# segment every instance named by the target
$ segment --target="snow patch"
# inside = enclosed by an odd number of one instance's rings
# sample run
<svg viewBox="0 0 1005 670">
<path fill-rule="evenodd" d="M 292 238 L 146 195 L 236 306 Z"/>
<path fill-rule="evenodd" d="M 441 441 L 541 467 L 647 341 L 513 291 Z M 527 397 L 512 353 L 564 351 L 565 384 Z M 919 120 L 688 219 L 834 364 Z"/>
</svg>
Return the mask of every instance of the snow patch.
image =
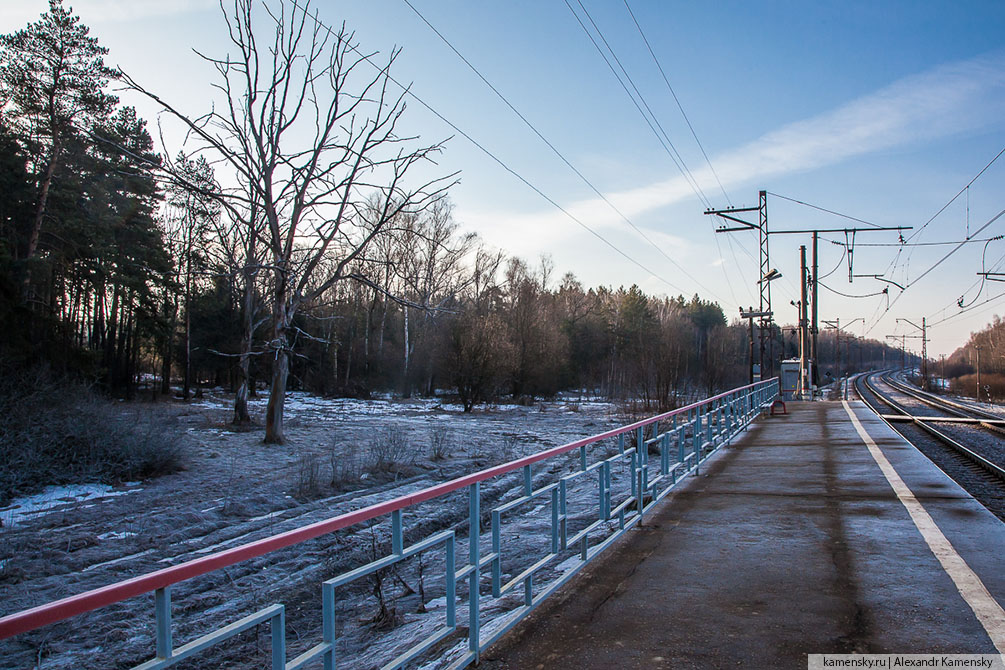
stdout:
<svg viewBox="0 0 1005 670">
<path fill-rule="evenodd" d="M 59 509 L 65 509 L 82 502 L 125 495 L 142 489 L 133 487 L 128 490 L 115 489 L 106 484 L 77 484 L 79 485 L 50 486 L 37 494 L 15 498 L 9 506 L 0 509 L 0 519 L 4 526 L 11 527 L 23 522 L 29 518 L 38 518 Z"/>
<path fill-rule="evenodd" d="M 152 553 L 155 550 L 151 548 L 137 553 L 124 556 L 110 560 L 88 566 L 82 569 L 81 572 L 85 573 L 94 570 L 114 565 L 141 557 Z"/>
<path fill-rule="evenodd" d="M 112 531 L 104 533 L 98 535 L 96 539 L 103 540 L 123 539 L 131 537 L 135 537 L 138 533 L 125 531 L 121 532 L 117 531 Z"/>
</svg>

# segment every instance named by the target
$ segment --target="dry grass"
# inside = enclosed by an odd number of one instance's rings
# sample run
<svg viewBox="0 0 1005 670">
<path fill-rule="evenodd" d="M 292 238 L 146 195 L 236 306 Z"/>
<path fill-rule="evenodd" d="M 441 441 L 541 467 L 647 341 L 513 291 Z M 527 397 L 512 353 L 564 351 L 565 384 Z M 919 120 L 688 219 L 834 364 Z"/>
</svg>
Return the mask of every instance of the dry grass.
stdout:
<svg viewBox="0 0 1005 670">
<path fill-rule="evenodd" d="M 60 378 L 43 368 L 26 370 L 0 365 L 0 504 L 14 496 L 34 492 L 48 485 L 102 481 L 108 483 L 146 478 L 175 471 L 180 468 L 181 448 L 176 427 L 139 409 L 128 409 L 107 400 L 82 383 Z"/>
</svg>

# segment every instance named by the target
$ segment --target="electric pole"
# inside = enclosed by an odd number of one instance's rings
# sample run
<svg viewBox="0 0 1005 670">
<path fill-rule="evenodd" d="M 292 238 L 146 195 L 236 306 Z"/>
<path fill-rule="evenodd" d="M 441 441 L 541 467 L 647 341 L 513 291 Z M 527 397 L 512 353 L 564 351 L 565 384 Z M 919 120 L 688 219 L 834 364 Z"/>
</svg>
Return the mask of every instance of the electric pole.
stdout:
<svg viewBox="0 0 1005 670">
<path fill-rule="evenodd" d="M 981 345 L 975 345 L 976 353 L 976 382 L 977 386 L 976 391 L 976 401 L 980 403 L 981 375 L 980 367 L 980 357 Z"/>
<path fill-rule="evenodd" d="M 786 234 L 813 234 L 812 283 L 811 297 L 812 305 L 812 327 L 806 326 L 807 330 L 812 333 L 812 339 L 807 343 L 810 348 L 810 359 L 815 362 L 817 354 L 818 282 L 817 278 L 818 264 L 817 250 L 819 233 L 842 233 L 853 241 L 856 233 L 868 233 L 884 231 L 904 231 L 914 228 L 910 226 L 856 228 L 812 228 L 768 231 L 767 191 L 760 190 L 758 207 L 731 207 L 724 209 L 706 209 L 704 214 L 717 216 L 728 222 L 715 230 L 716 234 L 756 229 L 759 239 L 759 278 L 757 282 L 760 289 L 759 312 L 770 315 L 761 319 L 759 325 L 760 356 L 762 376 L 768 361 L 768 374 L 774 377 L 774 339 L 772 334 L 770 281 L 782 275 L 770 266 L 769 239 L 771 235 Z M 738 215 L 758 211 L 757 225 Z M 853 251 L 851 242 L 848 251 L 849 259 Z M 851 264 L 849 260 L 849 274 L 851 277 Z M 805 298 L 802 305 L 807 305 Z"/>
<path fill-rule="evenodd" d="M 837 318 L 833 321 L 824 320 L 823 323 L 828 327 L 835 329 L 835 340 L 836 370 L 839 375 L 843 372 L 842 358 L 840 347 L 840 335 L 841 331 L 840 326 L 840 319 Z"/>
<path fill-rule="evenodd" d="M 704 214 L 718 216 L 723 219 L 740 224 L 739 226 L 717 228 L 716 233 L 746 230 L 757 230 L 759 237 L 759 308 L 757 312 L 768 315 L 761 318 L 759 325 L 759 343 L 762 378 L 764 377 L 766 357 L 769 363 L 768 372 L 769 376 L 774 376 L 773 340 L 770 336 L 771 328 L 771 302 L 770 281 L 782 275 L 770 269 L 768 224 L 767 211 L 767 192 L 762 189 L 759 193 L 759 203 L 757 207 L 736 208 L 732 207 L 720 210 L 707 209 Z M 737 217 L 735 215 L 758 211 L 758 221 L 756 225 Z"/>
<path fill-rule="evenodd" d="M 886 339 L 896 342 L 900 339 L 901 347 L 901 368 L 906 369 L 906 335 L 886 335 Z"/>
<path fill-rule="evenodd" d="M 740 307 L 740 317 L 748 320 L 749 324 L 749 368 L 749 383 L 763 379 L 763 367 L 758 367 L 757 374 L 755 379 L 754 319 L 769 320 L 772 315 L 772 312 L 764 312 L 756 311 L 750 306 L 746 312 Z"/>
<path fill-rule="evenodd" d="M 841 331 L 860 321 L 865 322 L 865 317 L 858 317 L 845 324 L 842 328 L 839 317 L 833 321 L 823 320 L 825 326 L 836 329 L 836 353 L 838 361 L 838 369 L 843 371 L 843 359 L 841 351 Z M 850 352 L 846 352 L 848 360 L 848 367 L 852 366 Z M 849 334 L 849 341 L 855 336 Z"/>
<path fill-rule="evenodd" d="M 813 368 L 811 378 L 811 383 L 816 384 L 818 380 L 818 368 L 819 364 L 818 359 L 817 339 L 818 329 L 818 233 L 813 231 L 812 238 L 812 262 L 811 279 L 812 283 L 811 302 L 811 309 L 812 319 L 810 329 L 811 338 L 810 347 L 810 359 L 813 363 Z"/>
<path fill-rule="evenodd" d="M 887 335 L 886 338 L 895 341 L 900 340 L 901 344 L 902 362 L 901 368 L 906 370 L 906 339 L 924 339 L 922 335 Z M 900 321 L 905 319 L 896 319 Z"/>
<path fill-rule="evenodd" d="M 805 394 L 811 389 L 808 381 L 807 358 L 808 349 L 807 334 L 808 329 L 807 318 L 807 279 L 808 272 L 806 258 L 806 245 L 800 245 L 800 278 L 800 293 L 801 297 L 799 309 L 799 339 L 800 367 L 799 374 L 800 382 L 799 395 L 801 399 L 805 399 Z"/>
<path fill-rule="evenodd" d="M 920 327 L 908 319 L 896 318 L 897 323 L 902 321 L 921 331 L 922 351 L 922 389 L 928 390 L 927 344 L 928 340 L 927 335 L 927 328 L 926 319 L 924 316 Z"/>
</svg>

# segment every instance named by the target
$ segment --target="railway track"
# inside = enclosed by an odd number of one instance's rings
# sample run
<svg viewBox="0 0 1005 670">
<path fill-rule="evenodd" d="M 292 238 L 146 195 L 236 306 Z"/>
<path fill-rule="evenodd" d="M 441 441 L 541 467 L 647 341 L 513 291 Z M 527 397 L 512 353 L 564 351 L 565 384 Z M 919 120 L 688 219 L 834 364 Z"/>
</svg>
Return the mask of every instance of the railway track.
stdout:
<svg viewBox="0 0 1005 670">
<path fill-rule="evenodd" d="M 885 382 L 900 392 L 930 407 L 950 415 L 950 422 L 976 422 L 983 428 L 1005 437 L 1005 420 L 1000 416 L 969 405 L 953 401 L 943 397 L 922 390 L 905 382 L 896 379 L 891 375 L 887 375 Z"/>
<path fill-rule="evenodd" d="M 856 393 L 871 409 L 886 420 L 948 475 L 1001 519 L 1005 519 L 1005 420 L 998 416 L 921 391 L 893 378 L 891 373 L 882 372 L 859 376 L 855 381 Z"/>
</svg>

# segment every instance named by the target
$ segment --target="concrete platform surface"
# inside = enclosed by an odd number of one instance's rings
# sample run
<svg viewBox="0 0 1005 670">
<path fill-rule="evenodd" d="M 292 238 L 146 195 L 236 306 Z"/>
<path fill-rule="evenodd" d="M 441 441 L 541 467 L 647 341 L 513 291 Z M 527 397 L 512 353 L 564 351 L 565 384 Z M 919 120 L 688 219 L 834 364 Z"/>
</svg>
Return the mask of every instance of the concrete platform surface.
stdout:
<svg viewBox="0 0 1005 670">
<path fill-rule="evenodd" d="M 582 573 L 482 657 L 482 666 L 491 670 L 549 668 L 806 668 L 808 653 L 999 653 L 986 629 L 934 553 L 857 431 L 842 402 L 788 403 L 789 415 L 764 418 L 733 446 L 722 451 L 689 486 L 673 496 L 640 528 Z M 992 608 L 1005 603 L 1005 526 L 863 405 L 852 401 L 850 409 L 958 554 L 986 586 Z"/>
</svg>

